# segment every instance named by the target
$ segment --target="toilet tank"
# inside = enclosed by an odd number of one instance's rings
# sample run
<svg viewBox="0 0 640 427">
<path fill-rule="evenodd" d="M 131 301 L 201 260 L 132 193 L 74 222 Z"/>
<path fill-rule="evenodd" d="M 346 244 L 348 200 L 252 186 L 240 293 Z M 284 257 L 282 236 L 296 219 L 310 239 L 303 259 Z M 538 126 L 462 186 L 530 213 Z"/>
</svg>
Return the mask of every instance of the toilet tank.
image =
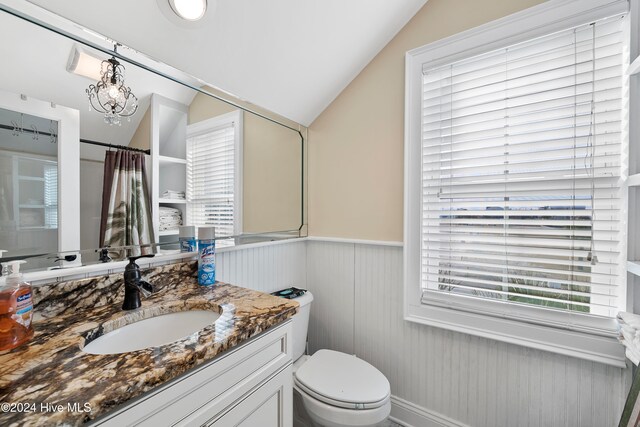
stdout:
<svg viewBox="0 0 640 427">
<path fill-rule="evenodd" d="M 300 304 L 299 311 L 292 319 L 293 329 L 293 360 L 295 361 L 303 355 L 305 351 L 308 328 L 310 313 L 310 307 L 313 300 L 313 295 L 308 291 L 303 295 L 293 299 Z"/>
</svg>

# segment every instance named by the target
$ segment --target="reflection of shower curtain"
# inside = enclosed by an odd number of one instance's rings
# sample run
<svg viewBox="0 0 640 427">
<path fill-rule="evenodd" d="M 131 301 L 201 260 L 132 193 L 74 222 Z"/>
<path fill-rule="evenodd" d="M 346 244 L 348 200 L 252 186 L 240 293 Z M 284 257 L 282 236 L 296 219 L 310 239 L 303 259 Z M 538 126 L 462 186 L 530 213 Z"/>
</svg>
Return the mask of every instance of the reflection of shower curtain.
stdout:
<svg viewBox="0 0 640 427">
<path fill-rule="evenodd" d="M 100 239 L 101 245 L 114 247 L 154 243 L 153 228 L 151 217 L 149 193 L 146 180 L 145 161 L 144 154 L 120 150 L 118 151 L 108 151 L 105 158 Z"/>
</svg>

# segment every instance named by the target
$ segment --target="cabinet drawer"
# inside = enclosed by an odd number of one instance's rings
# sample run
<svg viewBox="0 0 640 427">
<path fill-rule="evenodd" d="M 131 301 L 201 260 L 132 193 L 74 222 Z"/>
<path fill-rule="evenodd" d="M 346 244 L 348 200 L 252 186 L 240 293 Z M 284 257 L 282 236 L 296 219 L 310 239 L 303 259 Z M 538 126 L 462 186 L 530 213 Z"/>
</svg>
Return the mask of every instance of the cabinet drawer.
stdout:
<svg viewBox="0 0 640 427">
<path fill-rule="evenodd" d="M 116 411 L 110 417 L 96 421 L 95 425 L 108 426 L 149 426 L 185 424 L 183 420 L 195 412 L 200 412 L 205 408 L 209 419 L 218 413 L 224 411 L 253 389 L 287 365 L 292 362 L 291 347 L 291 321 L 287 322 L 238 347 L 221 354 L 215 360 L 193 370 L 167 384 L 146 394 L 134 402 Z"/>
</svg>

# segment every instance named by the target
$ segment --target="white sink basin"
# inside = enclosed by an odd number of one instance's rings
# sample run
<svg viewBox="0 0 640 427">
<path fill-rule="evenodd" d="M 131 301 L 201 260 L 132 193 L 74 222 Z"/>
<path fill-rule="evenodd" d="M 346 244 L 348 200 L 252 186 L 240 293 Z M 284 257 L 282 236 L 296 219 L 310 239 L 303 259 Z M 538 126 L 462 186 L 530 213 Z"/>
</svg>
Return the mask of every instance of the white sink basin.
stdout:
<svg viewBox="0 0 640 427">
<path fill-rule="evenodd" d="M 169 344 L 184 338 L 213 324 L 221 315 L 217 312 L 205 310 L 191 310 L 156 316 L 123 326 L 93 340 L 83 348 L 84 352 L 92 354 L 119 354 Z"/>
</svg>

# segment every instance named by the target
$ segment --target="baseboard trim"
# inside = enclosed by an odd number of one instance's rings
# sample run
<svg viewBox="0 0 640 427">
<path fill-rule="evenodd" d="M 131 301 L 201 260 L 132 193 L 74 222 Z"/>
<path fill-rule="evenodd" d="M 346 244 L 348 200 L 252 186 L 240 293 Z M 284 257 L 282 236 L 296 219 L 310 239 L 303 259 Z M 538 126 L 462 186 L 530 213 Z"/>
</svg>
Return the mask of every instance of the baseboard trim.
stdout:
<svg viewBox="0 0 640 427">
<path fill-rule="evenodd" d="M 392 407 L 389 419 L 406 427 L 470 427 L 465 424 L 459 422 L 448 417 L 392 395 L 391 400 Z"/>
</svg>

